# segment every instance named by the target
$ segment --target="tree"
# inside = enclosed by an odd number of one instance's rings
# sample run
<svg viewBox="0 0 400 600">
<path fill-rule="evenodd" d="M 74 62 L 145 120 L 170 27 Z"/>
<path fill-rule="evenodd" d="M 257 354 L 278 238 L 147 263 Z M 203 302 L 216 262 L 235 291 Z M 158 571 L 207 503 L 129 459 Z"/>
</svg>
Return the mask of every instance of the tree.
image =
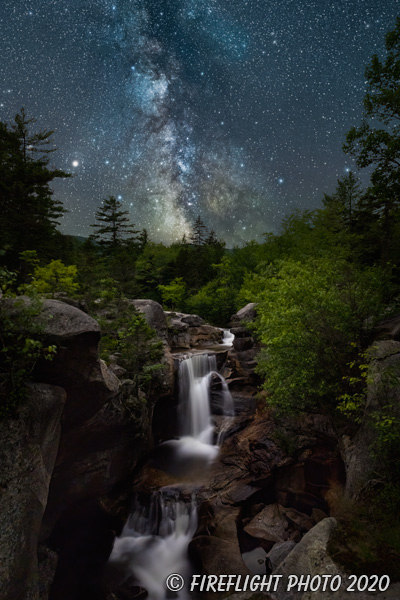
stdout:
<svg viewBox="0 0 400 600">
<path fill-rule="evenodd" d="M 327 211 L 327 217 L 340 229 L 344 229 L 351 233 L 353 228 L 354 218 L 354 214 L 358 207 L 360 199 L 362 195 L 359 182 L 352 172 L 349 172 L 348 175 L 338 180 L 337 188 L 334 194 L 330 196 L 325 193 L 323 201 L 324 206 Z"/>
<path fill-rule="evenodd" d="M 390 245 L 393 235 L 393 227 L 399 207 L 400 189 L 400 32 L 400 18 L 397 18 L 396 27 L 386 35 L 386 57 L 384 61 L 380 60 L 377 55 L 373 55 L 372 59 L 365 72 L 368 89 L 363 101 L 364 109 L 364 116 L 360 126 L 351 128 L 346 137 L 344 151 L 356 157 L 358 168 L 374 167 L 371 177 L 370 209 L 378 214 L 382 227 L 382 246 L 387 249 Z"/>
<path fill-rule="evenodd" d="M 172 310 L 179 309 L 182 311 L 186 293 L 186 284 L 181 276 L 176 278 L 166 285 L 159 285 L 158 288 L 161 292 L 163 303 L 170 306 Z"/>
<path fill-rule="evenodd" d="M 264 275 L 255 279 L 251 300 L 258 302 L 257 311 L 256 331 L 262 344 L 262 349 L 258 357 L 258 373 L 265 378 L 264 386 L 269 395 L 268 401 L 285 411 L 334 410 L 349 374 L 349 364 L 358 360 L 359 353 L 368 337 L 367 322 L 372 327 L 375 318 L 380 315 L 385 274 L 376 267 L 360 271 L 342 259 L 334 257 L 322 257 L 299 261 L 290 259 L 266 268 Z"/>
<path fill-rule="evenodd" d="M 5 122 L 0 122 L 0 246 L 10 251 L 12 256 L 11 263 L 20 251 L 36 249 L 41 256 L 49 256 L 57 236 L 57 227 L 60 217 L 66 212 L 60 201 L 54 199 L 50 184 L 55 178 L 70 177 L 70 174 L 58 169 L 49 168 L 49 155 L 56 150 L 50 147 L 53 131 L 30 132 L 30 127 L 36 120 L 27 118 L 24 109 L 16 115 L 14 124 L 10 126 Z"/>
<path fill-rule="evenodd" d="M 40 294 L 53 295 L 59 291 L 72 296 L 78 291 L 79 285 L 76 281 L 77 273 L 77 267 L 73 265 L 66 266 L 61 260 L 52 260 L 50 263 L 42 267 L 37 266 L 34 270 L 33 279 L 31 286 Z"/>
<path fill-rule="evenodd" d="M 102 205 L 96 213 L 96 219 L 101 223 L 90 225 L 97 230 L 91 237 L 99 243 L 103 247 L 110 250 L 114 250 L 120 246 L 136 242 L 139 231 L 132 229 L 133 226 L 127 216 L 130 212 L 122 210 L 122 203 L 113 196 L 109 196 L 109 198 L 104 200 Z"/>
<path fill-rule="evenodd" d="M 191 242 L 196 246 L 201 246 L 205 244 L 208 229 L 204 223 L 199 215 L 196 219 L 193 228 L 193 232 L 190 237 Z"/>
</svg>

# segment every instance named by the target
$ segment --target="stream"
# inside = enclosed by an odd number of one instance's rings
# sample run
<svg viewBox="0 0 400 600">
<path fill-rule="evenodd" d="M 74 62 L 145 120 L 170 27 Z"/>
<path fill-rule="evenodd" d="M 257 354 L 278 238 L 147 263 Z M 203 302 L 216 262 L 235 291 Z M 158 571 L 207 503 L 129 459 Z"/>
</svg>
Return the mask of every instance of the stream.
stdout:
<svg viewBox="0 0 400 600">
<path fill-rule="evenodd" d="M 158 446 L 158 453 L 167 455 L 171 470 L 178 479 L 176 484 L 163 487 L 156 491 L 145 501 L 137 497 L 132 512 L 120 536 L 115 540 L 109 563 L 114 572 L 119 573 L 119 584 L 146 589 L 148 600 L 163 600 L 172 596 L 166 587 L 166 578 L 176 572 L 186 579 L 193 571 L 188 557 L 188 545 L 197 530 L 196 483 L 201 474 L 216 460 L 231 418 L 234 414 L 234 404 L 226 382 L 217 369 L 216 355 L 202 352 L 181 360 L 179 366 L 179 394 L 178 417 L 179 429 L 177 438 L 164 442 Z M 220 378 L 223 420 L 216 432 L 210 409 L 210 390 L 212 379 Z M 229 331 L 224 333 L 223 347 L 232 345 L 233 336 Z M 174 592 L 174 597 L 186 600 L 187 592 L 184 587 L 180 592 Z M 187 484 L 188 474 L 191 474 L 192 484 Z M 185 491 L 185 499 L 181 498 L 183 486 Z M 180 475 L 184 483 L 179 482 Z"/>
</svg>

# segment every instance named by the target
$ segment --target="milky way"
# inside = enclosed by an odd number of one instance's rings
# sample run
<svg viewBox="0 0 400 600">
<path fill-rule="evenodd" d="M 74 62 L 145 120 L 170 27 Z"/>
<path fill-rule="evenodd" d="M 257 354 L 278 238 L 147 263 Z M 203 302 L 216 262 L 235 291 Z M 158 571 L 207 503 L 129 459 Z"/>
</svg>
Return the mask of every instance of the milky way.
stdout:
<svg viewBox="0 0 400 600">
<path fill-rule="evenodd" d="M 180 239 L 198 215 L 230 245 L 252 239 L 261 239 L 261 233 L 277 230 L 283 216 L 295 208 L 318 208 L 324 192 L 334 191 L 336 180 L 355 165 L 342 151 L 345 134 L 352 125 L 360 123 L 365 86 L 364 69 L 372 54 L 384 52 L 384 33 L 394 27 L 399 1 L 339 0 L 255 0 L 2 0 L 0 8 L 0 119 L 10 121 L 22 106 L 37 120 L 36 127 L 55 130 L 54 139 L 59 151 L 53 155 L 53 165 L 73 173 L 74 178 L 55 183 L 55 193 L 69 211 L 62 223 L 63 232 L 87 236 L 102 200 L 112 194 L 120 199 L 137 228 L 147 228 L 152 240 L 170 242 Z"/>
</svg>

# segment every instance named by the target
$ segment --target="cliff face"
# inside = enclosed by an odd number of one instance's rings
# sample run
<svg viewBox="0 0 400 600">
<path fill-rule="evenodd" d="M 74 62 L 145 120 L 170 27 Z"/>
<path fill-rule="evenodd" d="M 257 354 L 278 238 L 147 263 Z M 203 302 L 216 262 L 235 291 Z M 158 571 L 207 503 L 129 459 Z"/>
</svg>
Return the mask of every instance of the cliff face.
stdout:
<svg viewBox="0 0 400 600">
<path fill-rule="evenodd" d="M 41 317 L 48 342 L 57 345 L 58 351 L 52 362 L 37 366 L 34 378 L 42 383 L 30 385 L 27 399 L 20 408 L 18 418 L 1 423 L 0 486 L 0 532 L 2 599 L 7 600 L 35 600 L 47 598 L 58 559 L 58 566 L 49 597 L 57 599 L 79 597 L 84 572 L 90 566 L 92 573 L 102 568 L 111 548 L 115 530 L 122 526 L 120 489 L 132 475 L 135 466 L 152 445 L 151 423 L 152 404 L 132 398 L 129 382 L 123 385 L 98 356 L 97 347 L 100 336 L 99 323 L 77 308 L 55 300 L 45 300 Z M 124 409 L 126 398 L 131 402 L 129 416 Z M 38 543 L 39 547 L 39 565 L 37 557 Z"/>
</svg>

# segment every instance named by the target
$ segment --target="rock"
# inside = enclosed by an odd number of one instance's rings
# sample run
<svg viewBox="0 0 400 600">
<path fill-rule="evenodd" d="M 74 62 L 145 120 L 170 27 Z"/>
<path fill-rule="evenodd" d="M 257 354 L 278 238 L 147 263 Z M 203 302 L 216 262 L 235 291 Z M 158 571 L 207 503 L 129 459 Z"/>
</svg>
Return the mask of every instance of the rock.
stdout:
<svg viewBox="0 0 400 600">
<path fill-rule="evenodd" d="M 197 534 L 189 544 L 189 554 L 197 567 L 197 572 L 204 574 L 233 574 L 245 576 L 250 573 L 242 558 L 238 540 L 236 523 L 239 512 L 239 508 L 224 507 L 219 504 L 204 502 L 199 508 L 199 525 Z M 220 593 L 210 593 L 204 595 L 208 598 L 221 597 Z M 223 592 L 222 597 L 228 595 Z"/>
<path fill-rule="evenodd" d="M 168 340 L 172 349 L 188 349 L 202 346 L 222 343 L 223 333 L 221 329 L 214 327 L 205 323 L 203 319 L 197 315 L 192 315 L 174 312 L 166 312 L 168 320 Z"/>
<path fill-rule="evenodd" d="M 41 544 L 38 548 L 38 570 L 39 592 L 39 600 L 48 600 L 52 583 L 54 579 L 56 569 L 58 561 L 58 555 L 53 550 Z"/>
<path fill-rule="evenodd" d="M 385 405 L 391 405 L 395 407 L 400 407 L 400 386 L 396 382 L 400 376 L 400 342 L 392 340 L 376 341 L 370 349 L 372 359 L 370 365 L 367 390 L 367 400 L 362 423 L 354 439 L 344 436 L 341 441 L 341 450 L 347 472 L 345 493 L 348 498 L 356 498 L 374 477 L 373 473 L 377 466 L 371 450 L 377 433 L 371 423 L 371 414 Z M 400 408 L 397 408 L 397 418 L 400 418 Z"/>
<path fill-rule="evenodd" d="M 290 523 L 301 532 L 304 533 L 310 530 L 315 524 L 312 518 L 307 515 L 296 510 L 292 508 L 284 509 L 285 516 Z"/>
<path fill-rule="evenodd" d="M 400 583 L 392 584 L 386 592 L 377 593 L 359 592 L 347 592 L 346 588 L 349 582 L 348 575 L 341 571 L 328 553 L 328 545 L 330 537 L 337 524 L 336 519 L 330 517 L 321 521 L 308 532 L 274 571 L 274 575 L 283 575 L 277 592 L 272 593 L 273 600 L 368 600 L 372 598 L 379 600 L 395 600 L 399 599 Z M 309 574 L 311 578 L 324 575 L 339 576 L 342 582 L 340 589 L 336 591 L 330 591 L 329 586 L 326 591 L 322 591 L 322 584 L 320 589 L 315 591 L 298 590 L 294 588 L 287 592 L 287 585 L 290 575 L 299 577 L 303 576 L 303 582 Z"/>
<path fill-rule="evenodd" d="M 159 337 L 165 340 L 167 337 L 167 321 L 166 314 L 159 303 L 150 299 L 135 299 L 127 301 L 134 305 L 144 316 L 148 325 L 156 331 Z"/>
<path fill-rule="evenodd" d="M 233 342 L 233 348 L 238 352 L 243 352 L 250 349 L 254 347 L 254 341 L 252 337 L 244 337 L 236 338 L 236 336 Z"/>
<path fill-rule="evenodd" d="M 93 343 L 97 343 L 100 338 L 100 327 L 96 320 L 77 308 L 58 300 L 47 299 L 43 301 L 42 309 L 40 320 L 43 325 L 46 335 L 54 342 L 62 343 L 76 337 L 85 335 L 90 336 Z"/>
<path fill-rule="evenodd" d="M 335 575 L 341 573 L 328 554 L 327 547 L 331 533 L 337 525 L 336 519 L 332 518 L 327 518 L 320 522 L 310 530 L 294 548 L 274 572 L 274 575 L 283 575 L 282 582 L 274 596 L 277 600 L 290 600 L 303 599 L 303 592 L 292 591 L 286 592 L 288 577 L 290 575 L 305 576 L 309 574 L 312 576 L 326 574 Z M 314 592 L 313 598 L 318 598 Z"/>
<path fill-rule="evenodd" d="M 232 370 L 231 379 L 243 378 L 244 384 L 251 385 L 259 385 L 259 378 L 255 375 L 256 357 L 260 349 L 253 336 L 251 331 L 246 328 L 246 323 L 253 320 L 256 316 L 256 303 L 250 303 L 231 317 L 231 323 L 232 327 L 231 331 L 235 336 L 231 350 L 229 352 L 229 365 Z"/>
<path fill-rule="evenodd" d="M 377 338 L 382 339 L 390 339 L 400 341 L 400 315 L 396 315 L 396 316 L 378 323 L 374 329 L 375 334 Z"/>
<path fill-rule="evenodd" d="M 274 572 L 280 564 L 288 555 L 292 551 L 296 544 L 293 540 L 286 540 L 288 541 L 279 542 L 275 543 L 271 549 L 266 556 L 266 562 L 269 568 L 270 572 Z"/>
<path fill-rule="evenodd" d="M 66 397 L 65 391 L 58 387 L 42 384 L 29 384 L 27 398 L 21 405 L 17 419 L 9 419 L 0 422 L 0 491 L 0 575 L 2 600 L 37 600 L 39 596 L 37 551 L 38 539 L 43 514 L 47 503 L 50 480 L 55 462 L 60 438 L 60 420 Z"/>
<path fill-rule="evenodd" d="M 234 323 L 241 323 L 246 322 L 253 321 L 257 315 L 256 311 L 257 303 L 249 303 L 235 314 L 231 318 L 232 325 L 235 326 Z"/>
<path fill-rule="evenodd" d="M 253 537 L 263 539 L 274 542 L 283 541 L 287 540 L 289 536 L 288 528 L 289 524 L 285 514 L 283 507 L 278 504 L 271 504 L 258 513 L 248 525 L 244 527 L 244 531 Z"/>
<path fill-rule="evenodd" d="M 266 568 L 266 552 L 262 547 L 258 547 L 242 554 L 242 558 L 245 564 L 249 570 L 252 574 L 257 574 L 264 575 L 267 573 Z"/>
<path fill-rule="evenodd" d="M 99 360 L 97 347 L 100 336 L 100 329 L 98 323 L 88 315 L 73 307 L 55 300 L 45 300 L 43 304 L 43 310 L 39 318 L 43 325 L 46 343 L 55 343 L 58 351 L 52 361 L 39 361 L 35 369 L 34 374 L 36 380 L 63 387 L 66 391 L 68 398 L 63 416 L 63 427 L 64 431 L 90 418 L 108 402 L 118 392 L 119 382 L 117 378 L 105 364 Z"/>
</svg>

